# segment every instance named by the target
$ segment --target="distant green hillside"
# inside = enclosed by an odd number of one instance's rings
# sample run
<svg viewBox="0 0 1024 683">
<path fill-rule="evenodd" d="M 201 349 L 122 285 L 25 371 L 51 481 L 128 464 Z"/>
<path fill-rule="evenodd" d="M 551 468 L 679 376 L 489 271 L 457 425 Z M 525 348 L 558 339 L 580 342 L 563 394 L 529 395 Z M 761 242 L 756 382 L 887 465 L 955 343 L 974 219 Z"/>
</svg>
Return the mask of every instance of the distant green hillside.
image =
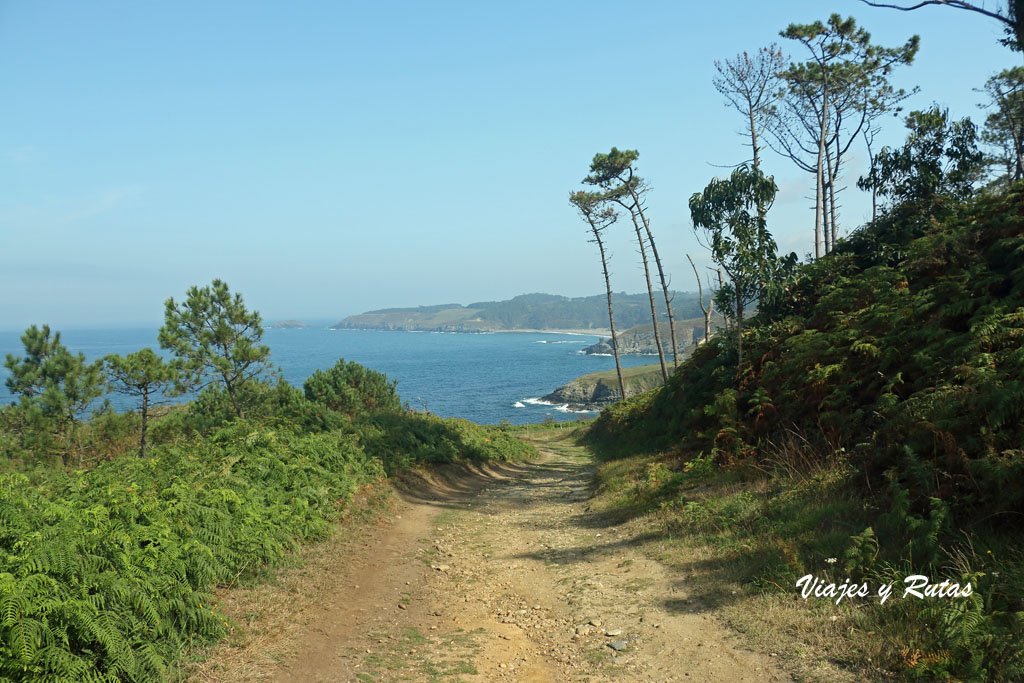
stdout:
<svg viewBox="0 0 1024 683">
<path fill-rule="evenodd" d="M 608 329 L 607 302 L 605 294 L 573 298 L 547 294 L 524 294 L 505 301 L 476 302 L 468 305 L 454 304 L 382 309 L 346 317 L 331 329 L 370 329 L 462 332 L 485 332 L 520 329 L 555 330 L 586 330 L 603 331 Z M 648 294 L 613 294 L 614 313 L 617 325 L 623 329 L 650 322 L 650 306 Z M 677 319 L 693 318 L 701 314 L 695 293 L 674 292 L 673 312 Z M 664 303 L 659 307 L 659 314 L 665 317 Z"/>
</svg>

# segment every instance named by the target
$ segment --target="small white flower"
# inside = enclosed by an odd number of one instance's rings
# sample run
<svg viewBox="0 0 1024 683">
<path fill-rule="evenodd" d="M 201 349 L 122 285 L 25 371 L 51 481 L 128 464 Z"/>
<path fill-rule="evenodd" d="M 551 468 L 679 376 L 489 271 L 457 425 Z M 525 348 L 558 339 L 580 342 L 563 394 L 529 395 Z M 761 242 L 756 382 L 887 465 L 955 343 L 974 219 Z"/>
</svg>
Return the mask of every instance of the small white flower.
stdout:
<svg viewBox="0 0 1024 683">
<path fill-rule="evenodd" d="M 824 561 L 829 564 L 834 564 L 837 562 L 837 558 L 833 557 L 832 558 L 828 558 Z"/>
</svg>

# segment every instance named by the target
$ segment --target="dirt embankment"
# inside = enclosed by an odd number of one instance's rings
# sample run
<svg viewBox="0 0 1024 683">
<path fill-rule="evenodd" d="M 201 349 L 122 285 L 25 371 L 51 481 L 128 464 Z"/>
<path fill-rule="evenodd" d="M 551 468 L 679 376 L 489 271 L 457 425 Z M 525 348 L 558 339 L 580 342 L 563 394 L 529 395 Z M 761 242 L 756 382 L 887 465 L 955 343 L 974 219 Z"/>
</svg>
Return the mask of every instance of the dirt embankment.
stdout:
<svg viewBox="0 0 1024 683">
<path fill-rule="evenodd" d="M 246 628 L 224 644 L 192 675 L 195 681 L 458 681 L 663 681 L 789 681 L 774 657 L 745 650 L 691 593 L 686 582 L 643 554 L 639 540 L 590 508 L 590 463 L 575 448 L 551 446 L 537 462 L 411 480 L 389 521 L 367 526 L 353 538 L 338 538 L 305 551 L 306 564 L 287 573 L 275 584 L 226 595 L 226 605 Z"/>
</svg>

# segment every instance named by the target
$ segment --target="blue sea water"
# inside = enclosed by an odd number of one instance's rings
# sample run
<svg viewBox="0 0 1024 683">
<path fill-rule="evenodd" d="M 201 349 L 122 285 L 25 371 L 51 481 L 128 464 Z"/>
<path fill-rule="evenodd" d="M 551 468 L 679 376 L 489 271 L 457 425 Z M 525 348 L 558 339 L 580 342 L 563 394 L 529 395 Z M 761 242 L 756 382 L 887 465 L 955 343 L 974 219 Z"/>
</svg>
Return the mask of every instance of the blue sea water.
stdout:
<svg viewBox="0 0 1024 683">
<path fill-rule="evenodd" d="M 571 420 L 580 417 L 554 406 L 529 403 L 582 374 L 615 368 L 612 357 L 582 355 L 581 349 L 599 340 L 598 336 L 518 332 L 486 334 L 452 334 L 358 330 L 330 330 L 323 326 L 297 329 L 266 329 L 263 340 L 271 349 L 271 360 L 287 381 L 299 387 L 316 369 L 327 369 L 340 358 L 355 361 L 398 381 L 398 393 L 411 407 L 447 417 L 462 417 L 485 425 L 507 420 L 514 424 L 537 423 L 546 419 Z M 62 333 L 62 342 L 73 352 L 81 351 L 89 360 L 111 353 L 126 354 L 148 346 L 158 350 L 156 329 L 104 330 L 68 330 Z M 0 332 L 0 359 L 9 354 L 23 355 L 19 332 Z M 0 404 L 13 400 L 3 381 L 9 373 L 0 366 Z M 624 367 L 652 363 L 651 356 L 631 356 L 622 358 Z M 132 407 L 130 401 L 111 394 L 111 400 L 119 410 Z"/>
</svg>

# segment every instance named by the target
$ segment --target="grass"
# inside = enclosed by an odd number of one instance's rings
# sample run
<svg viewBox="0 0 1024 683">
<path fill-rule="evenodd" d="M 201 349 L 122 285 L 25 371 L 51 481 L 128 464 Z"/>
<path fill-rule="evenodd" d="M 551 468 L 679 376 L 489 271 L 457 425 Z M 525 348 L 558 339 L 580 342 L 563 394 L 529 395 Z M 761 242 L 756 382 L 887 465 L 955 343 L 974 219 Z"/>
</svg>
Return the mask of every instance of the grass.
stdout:
<svg viewBox="0 0 1024 683">
<path fill-rule="evenodd" d="M 873 524 L 878 530 L 881 512 L 865 501 L 855 484 L 855 470 L 841 459 L 802 471 L 721 470 L 701 456 L 686 462 L 670 456 L 638 456 L 602 463 L 597 472 L 595 507 L 609 518 L 629 525 L 636 536 L 646 536 L 645 552 L 681 575 L 691 594 L 667 605 L 671 610 L 715 613 L 759 649 L 779 654 L 800 680 L 947 680 L 936 672 L 954 648 L 978 648 L 979 666 L 1011 670 L 1017 646 L 1005 621 L 1014 615 L 984 615 L 981 599 L 975 604 L 965 600 L 923 601 L 900 596 L 904 576 L 929 572 L 927 563 L 904 560 L 908 548 L 878 541 L 871 534 L 860 548 L 854 539 Z M 1004 584 L 1008 591 L 1021 580 L 1024 553 L 1002 537 L 979 528 L 972 531 L 973 542 L 941 548 L 949 560 L 934 581 L 972 576 L 975 589 L 985 594 L 984 605 Z M 856 574 L 857 553 L 866 549 L 874 562 L 862 578 L 872 585 L 870 596 L 840 602 L 822 598 L 801 599 L 795 582 L 807 573 L 836 584 Z M 875 590 L 887 581 L 896 581 L 895 597 L 881 605 Z M 950 676 L 948 680 L 1015 680 L 1001 673 L 988 678 Z"/>
<path fill-rule="evenodd" d="M 826 559 L 843 556 L 851 531 L 865 520 L 861 503 L 849 490 L 846 470 L 838 468 L 786 480 L 773 480 L 759 472 L 722 472 L 700 457 L 685 465 L 660 457 L 639 456 L 604 463 L 597 472 L 595 506 L 610 518 L 628 523 L 638 535 L 647 537 L 645 552 L 675 571 L 685 580 L 690 596 L 668 604 L 669 610 L 714 612 L 760 649 L 780 654 L 802 680 L 844 680 L 834 665 L 859 668 L 861 674 L 872 671 L 880 656 L 860 614 L 866 604 L 836 606 L 826 602 L 806 602 L 796 599 L 795 580 L 809 571 L 822 575 L 830 566 Z M 634 581 L 626 589 L 640 591 L 646 587 Z"/>
<path fill-rule="evenodd" d="M 622 368 L 623 381 L 627 381 L 654 375 L 660 375 L 661 371 L 660 363 L 653 363 L 651 364 Z M 601 371 L 581 376 L 577 381 L 587 380 L 592 381 L 617 381 L 617 373 L 615 369 Z"/>
</svg>

